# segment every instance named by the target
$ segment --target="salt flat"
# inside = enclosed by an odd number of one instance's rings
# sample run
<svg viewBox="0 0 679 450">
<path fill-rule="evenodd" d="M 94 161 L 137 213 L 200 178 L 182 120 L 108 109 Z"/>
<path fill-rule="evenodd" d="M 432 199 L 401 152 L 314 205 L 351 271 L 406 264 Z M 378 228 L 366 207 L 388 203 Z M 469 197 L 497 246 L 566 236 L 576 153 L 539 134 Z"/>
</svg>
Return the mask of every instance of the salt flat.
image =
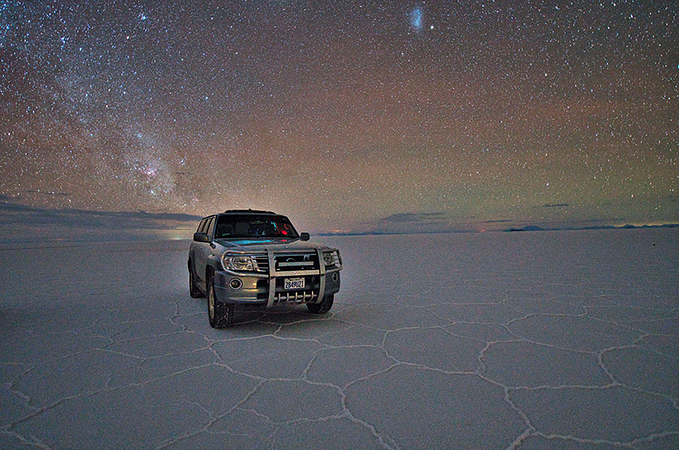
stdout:
<svg viewBox="0 0 679 450">
<path fill-rule="evenodd" d="M 342 288 L 329 315 L 313 316 L 302 307 L 276 309 L 267 314 L 241 313 L 232 328 L 215 330 L 207 324 L 204 299 L 190 299 L 187 286 L 187 241 L 132 243 L 10 246 L 0 252 L 0 448 L 307 448 L 652 449 L 679 448 L 679 229 L 638 229 L 624 230 L 336 237 L 317 240 L 341 248 L 345 265 Z"/>
</svg>

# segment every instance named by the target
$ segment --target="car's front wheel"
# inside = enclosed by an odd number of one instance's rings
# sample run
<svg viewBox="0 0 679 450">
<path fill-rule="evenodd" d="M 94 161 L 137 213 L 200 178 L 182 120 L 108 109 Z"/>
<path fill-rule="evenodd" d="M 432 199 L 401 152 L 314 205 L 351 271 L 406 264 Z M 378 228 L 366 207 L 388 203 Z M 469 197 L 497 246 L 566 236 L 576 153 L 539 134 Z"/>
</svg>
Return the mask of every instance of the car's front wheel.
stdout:
<svg viewBox="0 0 679 450">
<path fill-rule="evenodd" d="M 317 303 L 307 303 L 307 307 L 311 313 L 318 314 L 323 314 L 328 312 L 332 307 L 334 300 L 334 295 L 326 295 L 321 302 Z"/>
<path fill-rule="evenodd" d="M 234 305 L 222 303 L 217 300 L 215 293 L 214 278 L 210 277 L 207 284 L 207 297 L 208 317 L 210 325 L 214 328 L 220 328 L 228 326 L 233 322 L 234 312 Z"/>
</svg>

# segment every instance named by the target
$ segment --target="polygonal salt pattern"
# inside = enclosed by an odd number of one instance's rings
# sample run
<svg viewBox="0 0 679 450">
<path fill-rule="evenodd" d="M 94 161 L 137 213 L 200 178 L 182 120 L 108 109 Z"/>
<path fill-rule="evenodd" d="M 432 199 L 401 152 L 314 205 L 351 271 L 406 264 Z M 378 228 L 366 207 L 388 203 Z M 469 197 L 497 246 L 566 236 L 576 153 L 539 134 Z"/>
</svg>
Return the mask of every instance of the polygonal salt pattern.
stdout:
<svg viewBox="0 0 679 450">
<path fill-rule="evenodd" d="M 187 242 L 86 244 L 28 249 L 0 248 L 3 264 L 0 273 L 0 448 L 253 448 L 386 448 L 631 449 L 650 450 L 679 447 L 679 276 L 678 229 L 572 232 L 499 233 L 329 237 L 324 242 L 341 249 L 345 265 L 341 290 L 330 314 L 311 315 L 304 306 L 278 307 L 265 313 L 238 312 L 234 326 L 214 331 L 207 323 L 205 300 L 189 298 L 186 271 Z"/>
</svg>

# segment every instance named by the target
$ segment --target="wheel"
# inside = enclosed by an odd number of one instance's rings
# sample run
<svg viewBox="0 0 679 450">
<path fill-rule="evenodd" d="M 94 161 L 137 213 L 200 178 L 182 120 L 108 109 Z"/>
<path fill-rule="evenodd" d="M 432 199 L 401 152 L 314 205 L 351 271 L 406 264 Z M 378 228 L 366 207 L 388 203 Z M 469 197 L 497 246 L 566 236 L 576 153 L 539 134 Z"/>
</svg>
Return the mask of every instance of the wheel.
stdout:
<svg viewBox="0 0 679 450">
<path fill-rule="evenodd" d="M 214 328 L 220 328 L 228 326 L 233 322 L 234 310 L 234 305 L 222 303 L 218 301 L 215 294 L 214 279 L 212 276 L 208 281 L 207 286 L 207 297 L 208 317 L 210 325 Z"/>
<path fill-rule="evenodd" d="M 334 295 L 326 295 L 320 303 L 307 303 L 307 307 L 311 313 L 318 314 L 323 314 L 328 312 L 332 307 L 334 299 Z"/>
<path fill-rule="evenodd" d="M 195 275 L 194 270 L 190 261 L 189 261 L 188 265 L 189 277 L 189 284 L 190 296 L 193 298 L 201 298 L 206 295 L 200 290 L 196 284 Z"/>
</svg>

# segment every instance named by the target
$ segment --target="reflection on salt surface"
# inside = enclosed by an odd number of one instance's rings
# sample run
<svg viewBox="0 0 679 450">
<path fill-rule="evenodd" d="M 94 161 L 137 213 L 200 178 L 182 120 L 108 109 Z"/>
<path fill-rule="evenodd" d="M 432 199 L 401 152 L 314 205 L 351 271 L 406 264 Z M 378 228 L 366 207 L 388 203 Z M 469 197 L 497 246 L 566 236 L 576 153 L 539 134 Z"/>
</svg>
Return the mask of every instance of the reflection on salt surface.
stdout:
<svg viewBox="0 0 679 450">
<path fill-rule="evenodd" d="M 207 324 L 204 300 L 189 298 L 186 271 L 187 241 L 158 241 L 96 244 L 85 243 L 0 249 L 0 369 L 1 447 L 17 448 L 25 441 L 51 447 L 212 447 L 235 443 L 245 447 L 322 446 L 329 441 L 350 448 L 464 447 L 511 448 L 598 445 L 671 448 L 679 443 L 679 390 L 676 379 L 679 344 L 679 230 L 645 230 L 328 237 L 318 240 L 341 249 L 345 263 L 344 286 L 332 312 L 323 318 L 305 313 L 304 307 L 240 314 L 234 327 L 215 331 Z"/>
</svg>

